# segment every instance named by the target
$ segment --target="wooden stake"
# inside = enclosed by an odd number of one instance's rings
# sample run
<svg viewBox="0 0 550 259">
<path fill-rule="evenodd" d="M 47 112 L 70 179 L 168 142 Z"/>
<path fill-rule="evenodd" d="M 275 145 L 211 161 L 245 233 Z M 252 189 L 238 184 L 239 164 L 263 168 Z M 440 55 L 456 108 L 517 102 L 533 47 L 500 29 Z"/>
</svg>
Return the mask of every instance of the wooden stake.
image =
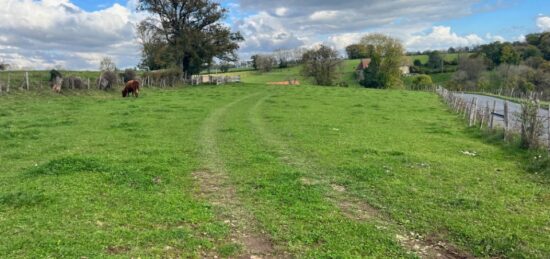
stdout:
<svg viewBox="0 0 550 259">
<path fill-rule="evenodd" d="M 490 117 L 489 128 L 492 129 L 493 129 L 494 125 L 494 115 L 493 115 L 496 111 L 496 99 L 493 103 L 492 111 L 491 112 Z"/>
<path fill-rule="evenodd" d="M 469 116 L 472 116 L 473 123 L 469 126 L 473 126 L 476 125 L 477 115 L 477 98 L 478 97 L 474 98 L 474 103 L 472 105 L 472 114 Z"/>
<path fill-rule="evenodd" d="M 26 83 L 26 87 L 28 91 L 29 89 L 29 81 L 28 72 L 25 72 Z"/>
<path fill-rule="evenodd" d="M 547 121 L 547 127 L 548 141 L 548 145 L 550 149 L 550 104 L 548 108 Z"/>
<path fill-rule="evenodd" d="M 505 134 L 505 138 L 507 138 L 508 132 L 508 103 L 509 102 L 505 101 L 504 106 L 504 126 Z"/>
<path fill-rule="evenodd" d="M 11 73 L 8 72 L 8 77 L 7 86 L 6 93 L 9 93 L 10 89 L 10 85 Z"/>
</svg>

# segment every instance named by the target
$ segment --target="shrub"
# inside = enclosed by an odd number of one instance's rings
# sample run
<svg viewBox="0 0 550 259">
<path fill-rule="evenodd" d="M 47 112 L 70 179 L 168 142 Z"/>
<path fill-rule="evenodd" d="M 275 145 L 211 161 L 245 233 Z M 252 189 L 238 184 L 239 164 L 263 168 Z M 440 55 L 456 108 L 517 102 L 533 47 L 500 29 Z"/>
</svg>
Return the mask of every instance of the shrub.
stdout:
<svg viewBox="0 0 550 259">
<path fill-rule="evenodd" d="M 532 101 L 522 103 L 520 114 L 519 112 L 518 116 L 521 124 L 521 135 L 520 146 L 525 149 L 535 149 L 539 147 L 540 143 L 540 137 L 543 133 L 543 124 L 542 120 L 538 116 L 539 107 L 538 102 Z"/>
<path fill-rule="evenodd" d="M 280 59 L 279 62 L 279 68 L 283 69 L 284 68 L 288 68 L 289 66 L 288 60 L 287 62 L 285 59 Z"/>
<path fill-rule="evenodd" d="M 85 89 L 86 87 L 86 85 L 81 78 L 77 77 L 71 77 L 73 76 L 65 78 L 64 78 L 62 82 L 62 88 L 65 89 Z"/>
<path fill-rule="evenodd" d="M 110 71 L 103 71 L 101 75 L 99 79 L 98 78 L 99 89 L 104 90 L 112 89 L 117 82 L 117 76 L 114 72 Z"/>
<path fill-rule="evenodd" d="M 231 66 L 227 63 L 222 63 L 220 66 L 220 71 L 223 73 L 227 73 L 229 71 L 230 67 Z"/>
<path fill-rule="evenodd" d="M 428 75 L 417 75 L 413 80 L 411 87 L 412 90 L 421 90 L 430 89 L 433 87 L 433 83 L 432 78 Z"/>
<path fill-rule="evenodd" d="M 128 83 L 126 82 L 137 79 L 135 70 L 131 69 L 126 69 L 122 74 L 121 72 L 121 76 L 123 79 L 124 83 Z"/>
<path fill-rule="evenodd" d="M 183 75 L 182 71 L 178 68 L 170 68 L 172 69 L 168 69 L 146 72 L 143 76 L 148 78 L 152 84 L 159 86 L 174 86 L 180 79 Z"/>
</svg>

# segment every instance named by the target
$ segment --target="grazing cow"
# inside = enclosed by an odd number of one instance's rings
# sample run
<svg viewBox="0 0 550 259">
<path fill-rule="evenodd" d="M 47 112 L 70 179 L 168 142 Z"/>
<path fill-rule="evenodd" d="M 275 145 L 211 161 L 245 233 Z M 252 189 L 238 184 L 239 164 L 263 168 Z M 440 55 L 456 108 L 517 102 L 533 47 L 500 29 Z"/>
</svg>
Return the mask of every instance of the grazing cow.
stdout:
<svg viewBox="0 0 550 259">
<path fill-rule="evenodd" d="M 140 86 L 138 81 L 134 80 L 131 80 L 127 82 L 125 87 L 122 92 L 122 96 L 125 97 L 129 97 L 131 93 L 132 94 L 137 98 L 139 94 L 139 90 Z"/>
</svg>

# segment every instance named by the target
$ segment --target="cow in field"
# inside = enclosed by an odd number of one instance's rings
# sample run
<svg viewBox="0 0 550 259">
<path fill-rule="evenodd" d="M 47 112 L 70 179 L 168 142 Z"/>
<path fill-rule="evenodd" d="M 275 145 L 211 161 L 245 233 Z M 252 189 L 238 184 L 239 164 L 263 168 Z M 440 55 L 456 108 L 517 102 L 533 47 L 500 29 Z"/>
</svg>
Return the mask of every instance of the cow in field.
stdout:
<svg viewBox="0 0 550 259">
<path fill-rule="evenodd" d="M 122 96 L 125 97 L 130 97 L 130 94 L 134 94 L 132 95 L 137 98 L 139 94 L 140 85 L 138 81 L 134 80 L 131 80 L 126 83 L 125 87 L 122 91 Z"/>
</svg>

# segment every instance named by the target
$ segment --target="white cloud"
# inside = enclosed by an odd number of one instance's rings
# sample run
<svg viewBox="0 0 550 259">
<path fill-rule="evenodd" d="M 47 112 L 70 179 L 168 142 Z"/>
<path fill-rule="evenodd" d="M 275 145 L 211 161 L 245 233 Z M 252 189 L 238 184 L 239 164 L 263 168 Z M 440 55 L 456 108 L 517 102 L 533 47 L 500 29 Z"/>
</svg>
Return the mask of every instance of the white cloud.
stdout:
<svg viewBox="0 0 550 259">
<path fill-rule="evenodd" d="M 324 11 L 319 11 L 315 12 L 309 16 L 310 20 L 315 21 L 326 21 L 333 20 L 341 15 L 341 13 L 337 11 L 332 11 L 322 10 Z"/>
<path fill-rule="evenodd" d="M 288 12 L 288 8 L 284 7 L 280 7 L 275 10 L 275 14 L 279 16 L 285 16 Z"/>
<path fill-rule="evenodd" d="M 550 31 L 550 17 L 546 16 L 541 16 L 537 18 L 536 23 L 537 27 L 542 31 Z"/>
<path fill-rule="evenodd" d="M 453 32 L 452 32 L 450 27 L 440 26 L 434 26 L 429 34 L 411 36 L 410 38 L 406 39 L 405 43 L 406 47 L 410 50 L 445 49 L 452 46 L 457 47 L 469 46 L 482 44 L 486 41 L 477 35 L 473 34 L 464 36 L 460 36 Z"/>
<path fill-rule="evenodd" d="M 245 16 L 233 16 L 236 23 L 233 28 L 242 32 L 245 37 L 245 41 L 242 45 L 242 53 L 261 52 L 269 52 L 279 48 L 291 48 L 312 46 L 319 43 L 324 43 L 341 50 L 346 46 L 357 41 L 360 37 L 368 33 L 377 32 L 386 33 L 398 38 L 414 47 L 423 48 L 428 44 L 420 41 L 425 31 L 431 29 L 435 23 L 445 20 L 467 16 L 475 12 L 474 4 L 479 0 L 466 0 L 462 1 L 446 0 L 416 0 L 398 1 L 376 0 L 348 0 L 344 1 L 324 0 L 278 0 L 275 5 L 272 0 L 238 0 L 240 8 L 236 11 Z M 481 37 L 476 35 L 462 36 L 446 37 L 445 42 L 458 45 L 482 42 Z M 442 41 L 438 46 L 446 44 Z"/>
<path fill-rule="evenodd" d="M 260 52 L 266 52 L 278 49 L 290 49 L 299 47 L 305 44 L 305 41 L 286 28 L 282 20 L 270 15 L 266 12 L 261 12 L 238 22 L 237 20 L 235 27 L 242 33 L 246 40 L 245 42 L 241 44 L 241 52 L 242 56 L 248 56 L 253 53 Z"/>
<path fill-rule="evenodd" d="M 129 1 L 127 6 L 116 4 L 108 8 L 93 12 L 88 12 L 81 9 L 68 0 L 49 0 L 35 1 L 29 0 L 11 1 L 1 0 L 0 5 L 0 34 L 2 38 L 0 42 L 0 57 L 15 67 L 33 67 L 37 69 L 46 69 L 64 61 L 66 67 L 73 69 L 95 69 L 101 57 L 107 55 L 112 56 L 118 62 L 119 67 L 136 66 L 140 55 L 134 32 L 135 25 L 143 16 L 134 12 L 134 1 Z M 5 51 L 8 47 L 10 51 Z"/>
<path fill-rule="evenodd" d="M 325 44 L 332 46 L 336 49 L 341 50 L 345 49 L 348 46 L 352 44 L 357 43 L 360 41 L 361 37 L 365 35 L 364 33 L 346 33 L 342 34 L 339 34 L 331 36 L 329 36 L 327 42 L 326 40 Z"/>
</svg>

